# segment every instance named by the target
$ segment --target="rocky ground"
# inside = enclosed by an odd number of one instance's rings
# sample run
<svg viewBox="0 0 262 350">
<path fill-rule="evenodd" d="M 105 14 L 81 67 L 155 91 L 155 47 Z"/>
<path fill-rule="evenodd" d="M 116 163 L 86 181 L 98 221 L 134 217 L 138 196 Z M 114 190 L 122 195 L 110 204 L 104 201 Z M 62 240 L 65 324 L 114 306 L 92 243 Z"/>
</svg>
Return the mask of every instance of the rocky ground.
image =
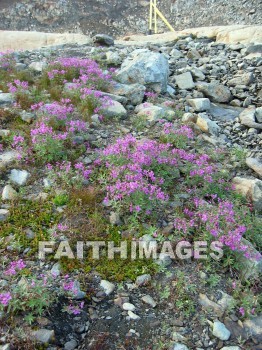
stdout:
<svg viewBox="0 0 262 350">
<path fill-rule="evenodd" d="M 98 32 L 102 32 L 117 36 L 126 35 L 132 33 L 148 33 L 149 0 L 139 0 L 130 2 L 123 0 L 111 0 L 110 2 L 103 0 L 72 0 L 74 1 L 62 0 L 57 1 L 51 0 L 25 0 L 19 1 L 9 0 L 0 2 L 0 29 L 5 30 L 17 30 L 53 32 L 62 32 L 69 31 L 74 33 L 78 32 L 90 35 Z M 261 24 L 262 5 L 260 0 L 235 0 L 234 2 L 227 0 L 166 0 L 157 2 L 158 7 L 175 29 L 180 30 L 194 27 L 229 25 L 236 24 L 257 25 Z M 159 19 L 158 24 L 159 33 L 167 30 L 163 22 Z"/>
<path fill-rule="evenodd" d="M 39 262 L 36 249 L 38 241 L 52 238 L 62 241 L 67 238 L 74 241 L 99 236 L 103 230 L 117 243 L 121 237 L 152 241 L 165 238 L 174 242 L 182 231 L 176 230 L 173 221 L 192 200 L 191 193 L 198 187 L 205 188 L 205 184 L 185 188 L 187 169 L 179 164 L 179 180 L 174 176 L 175 191 L 171 190 L 172 199 L 155 222 L 153 216 L 140 224 L 129 222 L 128 215 L 103 202 L 102 187 L 98 189 L 95 180 L 83 181 L 81 189 L 60 186 L 49 179 L 41 159 L 47 155 L 36 149 L 33 163 L 30 148 L 25 149 L 28 155 L 17 161 L 17 153 L 21 152 L 18 135 L 28 138 L 41 118 L 41 107 L 29 108 L 34 104 L 44 101 L 45 106 L 60 99 L 66 91 L 77 88 L 78 81 L 59 80 L 53 90 L 51 85 L 41 94 L 33 88 L 45 74 L 48 64 L 60 57 L 89 58 L 98 62 L 103 69 L 114 68 L 113 82 L 100 86 L 100 96 L 110 98 L 110 103 L 100 111 L 104 120 L 94 111 L 88 118 L 85 131 L 73 137 L 73 143 L 63 144 L 68 152 L 76 147 L 76 161 L 88 166 L 96 165 L 97 151 L 114 144 L 117 138 L 131 135 L 139 140 L 163 140 L 163 118 L 175 131 L 186 125 L 195 133 L 184 146 L 183 142 L 176 146 L 192 154 L 208 154 L 218 169 L 227 176 L 226 182 L 235 186 L 234 204 L 240 214 L 238 218 L 248 229 L 244 237 L 253 254 L 261 249 L 262 180 L 262 122 L 261 45 L 243 44 L 225 45 L 206 38 L 182 37 L 175 42 L 164 45 L 149 45 L 140 49 L 132 46 L 115 45 L 109 36 L 97 36 L 95 42 L 100 46 L 82 45 L 62 46 L 34 51 L 14 53 L 15 65 L 9 73 L 2 59 L 0 91 L 0 158 L 2 202 L 0 208 L 0 232 L 2 273 L 0 277 L 1 293 L 15 290 L 17 284 L 22 297 L 8 309 L 4 303 L 0 315 L 0 349 L 90 349 L 185 350 L 190 349 L 261 350 L 262 326 L 259 275 L 261 271 L 261 257 L 254 260 L 227 251 L 222 262 L 191 259 L 173 261 L 165 255 L 153 262 L 131 263 L 106 263 L 82 265 L 75 261 L 71 263 L 62 259 L 58 263 L 52 258 Z M 213 188 L 202 196 L 208 202 L 209 194 L 220 195 L 219 177 Z M 41 309 L 36 300 L 44 300 L 42 315 L 35 310 L 34 304 Z M 28 89 L 20 81 L 28 81 L 32 87 L 30 94 L 23 91 Z M 222 199 L 231 191 L 226 186 L 226 191 L 221 193 Z M 25 294 L 33 285 L 34 295 Z M 88 148 L 80 148 L 88 142 Z M 37 288 L 40 279 L 42 284 Z"/>
</svg>

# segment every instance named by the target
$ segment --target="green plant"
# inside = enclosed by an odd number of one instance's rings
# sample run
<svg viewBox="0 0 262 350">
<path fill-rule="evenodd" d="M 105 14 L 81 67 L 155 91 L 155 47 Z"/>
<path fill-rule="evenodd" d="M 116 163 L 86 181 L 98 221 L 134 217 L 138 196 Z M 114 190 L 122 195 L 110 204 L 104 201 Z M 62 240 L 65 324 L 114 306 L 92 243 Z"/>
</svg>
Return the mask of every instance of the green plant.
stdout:
<svg viewBox="0 0 262 350">
<path fill-rule="evenodd" d="M 12 298 L 9 302 L 7 310 L 7 314 L 14 315 L 22 312 L 24 316 L 24 320 L 30 324 L 34 321 L 37 316 L 41 316 L 45 309 L 46 309 L 56 300 L 55 295 L 52 291 L 48 289 L 47 285 L 47 281 L 39 280 L 33 277 L 25 279 L 24 276 L 17 285 L 16 284 L 12 291 Z"/>
<path fill-rule="evenodd" d="M 56 206 L 61 207 L 59 206 L 63 206 L 67 204 L 69 200 L 69 198 L 68 194 L 64 193 L 59 193 L 61 194 L 57 194 L 53 199 L 53 202 Z"/>
<path fill-rule="evenodd" d="M 148 124 L 147 116 L 145 115 L 139 115 L 141 116 L 137 116 L 133 118 L 133 122 L 134 126 L 137 131 L 144 131 L 144 130 Z"/>
</svg>

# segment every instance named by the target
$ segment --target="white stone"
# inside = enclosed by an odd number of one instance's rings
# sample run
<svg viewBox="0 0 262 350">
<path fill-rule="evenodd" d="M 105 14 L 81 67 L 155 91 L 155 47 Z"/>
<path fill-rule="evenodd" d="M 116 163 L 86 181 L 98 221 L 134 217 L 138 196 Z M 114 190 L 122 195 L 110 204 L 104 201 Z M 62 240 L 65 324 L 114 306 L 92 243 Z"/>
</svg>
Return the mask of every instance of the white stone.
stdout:
<svg viewBox="0 0 262 350">
<path fill-rule="evenodd" d="M 20 186 L 24 186 L 29 178 L 30 174 L 26 171 L 24 170 L 12 169 L 11 172 L 10 177 L 9 177 L 12 183 L 13 183 Z"/>
<path fill-rule="evenodd" d="M 106 280 L 101 280 L 100 285 L 100 287 L 104 289 L 105 294 L 108 295 L 112 294 L 115 288 L 115 285 L 112 283 Z"/>
<path fill-rule="evenodd" d="M 135 320 L 139 320 L 140 318 L 141 317 L 137 315 L 132 311 L 128 311 L 128 317 L 129 315 L 130 319 Z"/>
<path fill-rule="evenodd" d="M 144 303 L 149 305 L 153 307 L 154 308 L 155 308 L 157 304 L 153 298 L 149 295 L 146 295 L 141 298 L 141 299 Z"/>
<path fill-rule="evenodd" d="M 0 93 L 0 105 L 5 104 L 12 104 L 14 102 L 14 98 L 12 94 L 10 93 Z"/>
<path fill-rule="evenodd" d="M 196 112 L 201 112 L 206 111 L 210 109 L 210 100 L 207 98 L 197 98 L 195 99 L 189 99 L 187 100 L 189 104 L 193 107 Z"/>
<path fill-rule="evenodd" d="M 38 61 L 40 62 L 32 62 L 29 66 L 29 68 L 37 72 L 41 72 L 47 67 L 47 63 L 42 61 Z"/>
<path fill-rule="evenodd" d="M 40 330 L 34 331 L 32 333 L 32 337 L 38 341 L 42 343 L 49 343 L 54 339 L 55 335 L 54 330 L 42 329 L 38 329 Z"/>
<path fill-rule="evenodd" d="M 12 185 L 6 185 L 3 189 L 2 196 L 2 200 L 15 200 L 13 199 L 17 198 L 18 194 L 11 186 Z"/>
<path fill-rule="evenodd" d="M 115 117 L 120 118 L 124 118 L 127 116 L 127 112 L 123 105 L 117 101 L 111 100 L 110 105 L 101 110 L 102 115 L 109 118 Z"/>
<path fill-rule="evenodd" d="M 193 89 L 195 85 L 193 81 L 192 76 L 190 72 L 186 72 L 175 76 L 175 81 L 179 88 L 179 89 L 188 90 Z"/>
<path fill-rule="evenodd" d="M 223 340 L 224 341 L 229 339 L 231 334 L 229 330 L 228 330 L 224 324 L 217 320 L 215 320 L 213 326 L 213 335 L 221 340 Z"/>
<path fill-rule="evenodd" d="M 254 170 L 258 175 L 262 177 L 262 161 L 260 161 L 260 159 L 249 157 L 246 160 L 246 162 L 247 166 Z"/>
<path fill-rule="evenodd" d="M 134 311 L 136 308 L 133 304 L 126 302 L 122 305 L 123 310 L 128 311 Z"/>
<path fill-rule="evenodd" d="M 2 222 L 8 219 L 8 217 L 10 214 L 9 210 L 5 209 L 0 209 L 0 222 Z"/>
<path fill-rule="evenodd" d="M 136 284 L 138 287 L 146 285 L 151 281 L 151 275 L 147 274 L 143 274 L 145 275 L 141 275 L 136 278 Z"/>
<path fill-rule="evenodd" d="M 183 344 L 179 343 L 175 343 L 173 349 L 174 350 L 189 350 L 187 346 Z"/>
<path fill-rule="evenodd" d="M 18 152 L 14 151 L 8 151 L 1 154 L 0 155 L 0 166 L 3 165 L 8 165 L 12 163 L 13 162 L 18 159 Z"/>
</svg>

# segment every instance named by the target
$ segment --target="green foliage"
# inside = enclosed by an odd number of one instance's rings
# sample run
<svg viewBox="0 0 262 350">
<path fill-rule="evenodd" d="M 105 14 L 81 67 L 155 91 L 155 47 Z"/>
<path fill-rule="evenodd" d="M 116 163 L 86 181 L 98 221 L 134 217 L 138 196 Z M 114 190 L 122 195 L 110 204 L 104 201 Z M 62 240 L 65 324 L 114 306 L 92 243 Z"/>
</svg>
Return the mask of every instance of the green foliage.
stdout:
<svg viewBox="0 0 262 350">
<path fill-rule="evenodd" d="M 57 206 L 59 206 L 57 207 L 63 206 L 67 204 L 69 200 L 69 198 L 68 194 L 64 193 L 60 193 L 62 194 L 57 194 L 53 199 L 53 203 Z"/>
</svg>

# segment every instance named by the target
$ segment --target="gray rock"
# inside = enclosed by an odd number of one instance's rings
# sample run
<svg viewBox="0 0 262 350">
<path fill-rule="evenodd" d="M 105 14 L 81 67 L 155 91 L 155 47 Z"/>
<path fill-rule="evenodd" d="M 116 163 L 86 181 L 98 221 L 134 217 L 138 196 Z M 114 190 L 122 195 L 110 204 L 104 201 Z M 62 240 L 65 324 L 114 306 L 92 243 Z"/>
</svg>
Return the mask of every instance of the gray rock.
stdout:
<svg viewBox="0 0 262 350">
<path fill-rule="evenodd" d="M 10 135 L 11 131 L 7 129 L 0 129 L 0 137 L 5 137 Z"/>
<path fill-rule="evenodd" d="M 188 59 L 192 59 L 195 60 L 201 58 L 201 56 L 197 50 L 193 49 L 192 48 L 189 52 L 188 50 L 187 57 Z"/>
<path fill-rule="evenodd" d="M 260 315 L 255 317 L 254 317 L 244 321 L 243 323 L 246 330 L 247 330 L 248 334 L 251 334 L 252 337 L 256 338 L 257 341 L 261 343 L 262 343 L 262 316 Z"/>
<path fill-rule="evenodd" d="M 248 198 L 251 198 L 253 202 L 254 207 L 259 213 L 262 212 L 262 181 L 258 179 L 252 179 L 241 177 L 234 177 L 232 181 L 235 186 L 235 190 L 242 195 Z"/>
<path fill-rule="evenodd" d="M 220 349 L 221 350 L 241 350 L 241 348 L 237 346 L 227 346 Z"/>
<path fill-rule="evenodd" d="M 179 89 L 188 90 L 193 89 L 195 85 L 193 81 L 192 76 L 190 72 L 186 72 L 179 75 L 174 76 L 176 84 L 178 85 Z"/>
<path fill-rule="evenodd" d="M 242 108 L 235 108 L 230 106 L 217 104 L 211 103 L 211 106 L 209 112 L 216 120 L 223 121 L 232 121 L 236 119 L 236 117 L 238 117 L 243 110 Z"/>
<path fill-rule="evenodd" d="M 213 121 L 208 118 L 204 113 L 200 113 L 198 116 L 197 121 L 197 123 L 196 123 L 203 132 L 209 133 L 213 135 L 218 135 L 220 131 L 220 127 Z"/>
<path fill-rule="evenodd" d="M 4 345 L 0 345 L 0 350 L 11 350 L 10 344 L 6 344 Z"/>
<path fill-rule="evenodd" d="M 34 331 L 32 332 L 32 336 L 36 341 L 47 344 L 49 343 L 54 339 L 55 335 L 54 330 L 42 329 L 38 329 L 40 330 Z"/>
<path fill-rule="evenodd" d="M 122 306 L 123 310 L 128 311 L 134 311 L 136 309 L 135 305 L 132 304 L 128 302 L 124 302 Z"/>
<path fill-rule="evenodd" d="M 19 153 L 15 151 L 8 151 L 1 154 L 0 155 L 0 168 L 1 166 L 1 165 L 6 166 L 17 160 L 18 158 Z"/>
<path fill-rule="evenodd" d="M 2 195 L 2 200 L 13 200 L 17 198 L 18 194 L 11 186 L 12 185 L 7 185 L 3 188 Z"/>
<path fill-rule="evenodd" d="M 60 275 L 61 273 L 61 266 L 59 262 L 55 263 L 50 271 L 52 275 L 56 276 L 56 277 Z"/>
<path fill-rule="evenodd" d="M 174 48 L 170 53 L 170 56 L 175 59 L 183 58 L 184 56 L 182 52 Z"/>
<path fill-rule="evenodd" d="M 256 158 L 254 158 L 248 157 L 247 159 L 246 157 L 246 162 L 247 166 L 255 171 L 258 175 L 262 177 L 262 161 L 260 159 Z"/>
<path fill-rule="evenodd" d="M 262 123 L 256 123 L 255 118 L 255 114 L 256 110 L 255 107 L 251 106 L 250 107 L 245 109 L 239 116 L 241 124 L 242 124 L 249 127 L 250 128 L 262 129 Z"/>
<path fill-rule="evenodd" d="M 118 53 L 116 52 L 109 51 L 107 52 L 106 53 L 106 59 L 107 63 L 112 65 L 117 66 L 121 64 L 122 63 L 122 59 Z"/>
<path fill-rule="evenodd" d="M 179 343 L 175 343 L 172 350 L 189 350 L 187 346 L 183 344 Z"/>
<path fill-rule="evenodd" d="M 112 283 L 106 280 L 101 280 L 100 285 L 100 286 L 104 291 L 106 295 L 108 295 L 112 294 L 115 288 L 115 285 Z"/>
<path fill-rule="evenodd" d="M 212 301 L 204 294 L 201 293 L 200 292 L 198 301 L 201 306 L 202 306 L 204 310 L 211 310 L 215 312 L 218 317 L 220 317 L 223 315 L 224 311 L 221 305 L 218 304 L 213 301 Z"/>
<path fill-rule="evenodd" d="M 121 223 L 120 215 L 119 214 L 115 212 L 111 212 L 110 215 L 109 220 L 111 225 L 120 225 Z"/>
<path fill-rule="evenodd" d="M 151 122 L 166 118 L 171 119 L 175 117 L 175 113 L 172 109 L 160 106 L 150 105 L 148 107 L 144 107 L 140 105 L 135 109 L 135 112 L 139 111 L 138 112 L 137 116 L 145 116 L 147 120 Z"/>
<path fill-rule="evenodd" d="M 37 72 L 41 72 L 47 67 L 47 63 L 43 61 L 38 61 L 40 62 L 31 62 L 33 63 L 29 64 L 29 68 L 34 71 Z"/>
<path fill-rule="evenodd" d="M 96 35 L 92 38 L 92 39 L 95 44 L 98 44 L 104 46 L 113 46 L 114 44 L 114 40 L 111 36 L 104 34 L 98 34 Z"/>
<path fill-rule="evenodd" d="M 157 264 L 161 266 L 166 267 L 172 264 L 172 260 L 169 254 L 167 253 L 160 253 L 157 260 L 156 261 Z"/>
<path fill-rule="evenodd" d="M 81 300 L 85 298 L 86 297 L 86 293 L 81 290 L 81 287 L 79 281 L 75 280 L 74 283 L 73 287 L 76 291 L 76 292 L 73 298 L 76 300 Z"/>
<path fill-rule="evenodd" d="M 141 275 L 136 278 L 136 282 L 135 282 L 138 287 L 143 286 L 149 284 L 149 283 L 151 280 L 151 275 L 147 274 L 142 274 L 144 275 Z"/>
<path fill-rule="evenodd" d="M 126 97 L 128 102 L 134 105 L 139 105 L 143 100 L 146 87 L 140 84 L 129 84 L 113 83 L 109 88 L 109 92 L 114 94 L 119 95 Z"/>
<path fill-rule="evenodd" d="M 206 111 L 210 109 L 210 100 L 207 98 L 198 98 L 194 99 L 188 99 L 187 102 L 193 107 L 195 111 L 200 112 Z"/>
<path fill-rule="evenodd" d="M 156 92 L 160 92 L 164 93 L 167 89 L 167 84 L 169 73 L 169 65 L 166 57 L 162 54 L 154 52 L 144 49 L 137 49 L 122 63 L 120 71 L 117 73 L 116 78 L 119 82 L 126 84 L 130 84 L 138 83 L 149 87 Z"/>
<path fill-rule="evenodd" d="M 9 210 L 5 209 L 0 209 L 0 222 L 6 221 L 8 218 L 10 214 Z"/>
<path fill-rule="evenodd" d="M 149 305 L 153 307 L 154 308 L 155 308 L 157 304 L 153 298 L 149 295 L 146 295 L 141 298 L 141 299 L 144 303 Z"/>
<path fill-rule="evenodd" d="M 9 177 L 12 183 L 19 186 L 24 186 L 26 183 L 30 176 L 30 174 L 28 172 L 24 170 L 12 169 L 11 172 L 10 177 Z"/>
<path fill-rule="evenodd" d="M 239 263 L 241 264 L 241 268 L 240 273 L 242 278 L 248 281 L 253 278 L 255 278 L 259 276 L 262 272 L 262 257 L 260 254 L 249 241 L 244 238 L 242 238 L 241 243 L 247 246 L 248 246 L 248 251 L 253 257 L 254 258 L 247 258 L 242 254 L 240 254 L 239 259 Z M 261 223 L 262 225 L 262 220 Z"/>
<path fill-rule="evenodd" d="M 74 350 L 78 345 L 77 341 L 73 339 L 74 340 L 71 340 L 65 343 L 64 346 L 64 350 Z"/>
<path fill-rule="evenodd" d="M 191 113 L 185 113 L 182 117 L 182 122 L 187 123 L 195 123 L 197 119 L 197 116 Z"/>
<path fill-rule="evenodd" d="M 231 334 L 230 332 L 223 323 L 217 320 L 215 320 L 213 326 L 213 331 L 212 331 L 214 336 L 224 341 L 229 339 Z"/>
<path fill-rule="evenodd" d="M 197 83 L 197 87 L 198 91 L 202 92 L 206 97 L 209 97 L 212 102 L 224 103 L 231 102 L 229 101 L 233 98 L 232 97 L 230 90 L 225 86 L 221 84 L 214 82 L 210 83 Z"/>
<path fill-rule="evenodd" d="M 256 107 L 255 116 L 256 118 L 258 123 L 262 123 L 262 107 L 258 107 L 257 109 Z"/>
<path fill-rule="evenodd" d="M 14 98 L 12 94 L 10 93 L 0 93 L 0 105 L 8 105 L 14 103 Z"/>
<path fill-rule="evenodd" d="M 202 81 L 205 80 L 205 75 L 199 68 L 195 67 L 191 67 L 190 70 L 191 73 L 194 79 L 198 81 Z"/>
<path fill-rule="evenodd" d="M 22 111 L 20 115 L 21 119 L 27 123 L 31 123 L 35 118 L 35 117 L 34 113 L 26 112 L 27 111 Z"/>
<path fill-rule="evenodd" d="M 129 315 L 130 319 L 135 320 L 139 320 L 140 318 L 141 317 L 137 315 L 132 311 L 128 311 L 128 317 Z"/>
<path fill-rule="evenodd" d="M 255 44 L 257 45 L 252 45 L 248 46 L 248 48 L 246 50 L 246 54 L 257 53 L 258 53 L 262 54 L 262 44 Z"/>
<path fill-rule="evenodd" d="M 102 115 L 108 118 L 116 117 L 117 118 L 124 118 L 127 116 L 127 112 L 125 108 L 124 108 L 122 104 L 116 101 L 111 101 L 109 106 L 108 106 L 101 110 Z"/>
<path fill-rule="evenodd" d="M 228 81 L 228 85 L 231 86 L 243 85 L 246 86 L 250 85 L 254 80 L 254 78 L 253 73 L 249 72 L 247 72 L 240 75 L 236 76 L 232 79 Z"/>
</svg>

